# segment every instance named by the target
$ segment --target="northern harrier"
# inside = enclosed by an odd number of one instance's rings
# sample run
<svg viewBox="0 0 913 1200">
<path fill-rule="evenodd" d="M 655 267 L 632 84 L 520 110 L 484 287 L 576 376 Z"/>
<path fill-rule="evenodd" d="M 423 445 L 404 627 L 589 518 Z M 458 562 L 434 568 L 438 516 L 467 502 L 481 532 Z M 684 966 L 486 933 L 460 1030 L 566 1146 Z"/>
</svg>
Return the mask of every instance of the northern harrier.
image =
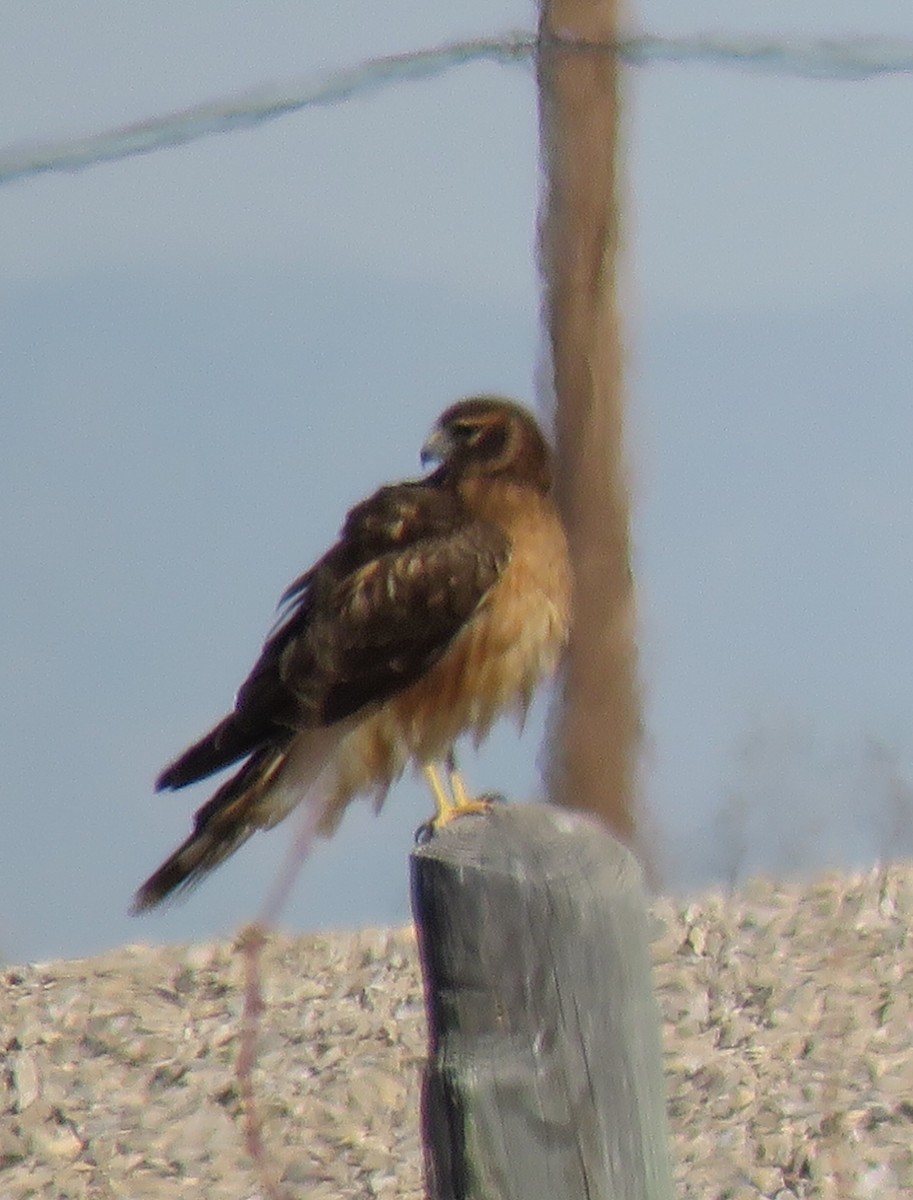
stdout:
<svg viewBox="0 0 913 1200">
<path fill-rule="evenodd" d="M 192 834 L 135 894 L 134 912 L 153 907 L 175 891 L 193 886 L 258 830 L 273 827 L 301 803 L 309 806 L 317 830 L 330 834 L 353 797 L 372 792 L 379 802 L 410 762 L 423 768 L 436 799 L 435 826 L 483 805 L 470 800 L 452 766 L 453 742 L 467 730 L 480 742 L 500 713 L 512 708 L 525 715 L 537 682 L 555 667 L 568 635 L 570 576 L 565 538 L 551 498 L 550 450 L 533 417 L 518 404 L 483 395 L 460 401 L 443 413 L 422 450 L 422 461 L 440 464 L 428 477 L 383 487 L 350 511 L 336 544 L 283 594 L 284 608 L 230 714 L 164 770 L 156 790 L 182 788 L 240 761 L 241 765 L 196 814 Z M 435 763 L 447 763 L 449 789 Z"/>
</svg>

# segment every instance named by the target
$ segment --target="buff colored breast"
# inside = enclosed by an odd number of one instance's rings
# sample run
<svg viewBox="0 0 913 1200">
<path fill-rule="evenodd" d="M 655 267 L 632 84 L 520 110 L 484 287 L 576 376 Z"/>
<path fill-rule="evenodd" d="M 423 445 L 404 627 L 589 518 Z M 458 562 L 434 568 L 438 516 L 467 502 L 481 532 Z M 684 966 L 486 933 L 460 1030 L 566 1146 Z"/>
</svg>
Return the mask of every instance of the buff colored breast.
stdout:
<svg viewBox="0 0 913 1200">
<path fill-rule="evenodd" d="M 374 791 L 381 802 L 387 788 L 412 761 L 418 765 L 443 758 L 460 735 L 469 731 L 480 742 L 500 715 L 513 709 L 522 722 L 537 685 L 554 670 L 567 639 L 571 599 L 571 582 L 565 538 L 550 500 L 508 486 L 495 490 L 489 484 L 475 506 L 478 516 L 496 521 L 511 536 L 512 554 L 505 571 L 443 657 L 421 680 L 400 693 L 346 736 L 338 759 L 339 769 L 323 828 L 334 827 L 349 800 L 359 792 Z"/>
</svg>

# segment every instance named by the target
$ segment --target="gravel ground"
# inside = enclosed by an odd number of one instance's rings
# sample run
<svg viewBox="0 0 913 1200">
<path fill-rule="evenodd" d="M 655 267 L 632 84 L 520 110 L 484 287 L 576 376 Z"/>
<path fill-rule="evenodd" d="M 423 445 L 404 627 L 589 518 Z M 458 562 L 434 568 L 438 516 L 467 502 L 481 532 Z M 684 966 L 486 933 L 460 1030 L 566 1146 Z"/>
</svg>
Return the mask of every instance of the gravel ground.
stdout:
<svg viewBox="0 0 913 1200">
<path fill-rule="evenodd" d="M 864 875 L 829 877 L 807 885 L 752 884 L 731 896 L 655 903 L 654 971 L 662 1014 L 677 1196 L 712 1200 L 778 1197 L 891 1198 L 913 1194 L 913 866 L 898 866 Z M 254 1200 L 264 1192 L 244 1148 L 235 1072 L 245 963 L 231 943 L 185 947 L 127 947 L 94 959 L 0 968 L 0 1200 L 27 1197 Z M 255 1084 L 263 1114 L 267 1154 L 291 1197 L 417 1199 L 423 1195 L 416 1106 L 425 1033 L 414 938 L 407 930 L 270 940 L 264 954 L 265 1017 Z"/>
</svg>

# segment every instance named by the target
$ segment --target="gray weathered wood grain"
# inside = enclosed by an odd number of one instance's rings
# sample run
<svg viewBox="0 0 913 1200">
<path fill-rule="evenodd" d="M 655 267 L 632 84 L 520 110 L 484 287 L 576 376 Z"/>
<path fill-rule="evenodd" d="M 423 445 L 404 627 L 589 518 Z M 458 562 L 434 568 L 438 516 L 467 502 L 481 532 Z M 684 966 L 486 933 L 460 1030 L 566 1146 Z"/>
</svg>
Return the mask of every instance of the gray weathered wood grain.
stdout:
<svg viewBox="0 0 913 1200">
<path fill-rule="evenodd" d="M 641 871 L 632 855 L 595 819 L 545 806 L 496 806 L 489 815 L 462 817 L 412 853 L 413 906 L 418 929 L 430 1023 L 430 1050 L 424 1085 L 423 1123 L 429 1191 L 434 1200 L 668 1200 L 671 1190 L 657 1004 L 653 995 Z"/>
</svg>

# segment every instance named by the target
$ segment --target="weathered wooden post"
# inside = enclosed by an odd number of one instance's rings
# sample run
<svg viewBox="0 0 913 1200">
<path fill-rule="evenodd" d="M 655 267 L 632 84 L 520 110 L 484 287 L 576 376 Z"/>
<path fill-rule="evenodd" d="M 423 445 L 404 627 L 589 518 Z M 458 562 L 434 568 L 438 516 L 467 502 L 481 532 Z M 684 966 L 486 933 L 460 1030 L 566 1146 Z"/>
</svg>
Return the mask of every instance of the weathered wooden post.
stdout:
<svg viewBox="0 0 913 1200">
<path fill-rule="evenodd" d="M 460 818 L 412 854 L 413 903 L 423 967 L 430 1032 L 422 1111 L 428 1189 L 431 1200 L 672 1200 L 658 1018 L 652 986 L 641 872 L 634 858 L 595 818 L 543 806 L 498 806 L 485 816 Z"/>
</svg>

